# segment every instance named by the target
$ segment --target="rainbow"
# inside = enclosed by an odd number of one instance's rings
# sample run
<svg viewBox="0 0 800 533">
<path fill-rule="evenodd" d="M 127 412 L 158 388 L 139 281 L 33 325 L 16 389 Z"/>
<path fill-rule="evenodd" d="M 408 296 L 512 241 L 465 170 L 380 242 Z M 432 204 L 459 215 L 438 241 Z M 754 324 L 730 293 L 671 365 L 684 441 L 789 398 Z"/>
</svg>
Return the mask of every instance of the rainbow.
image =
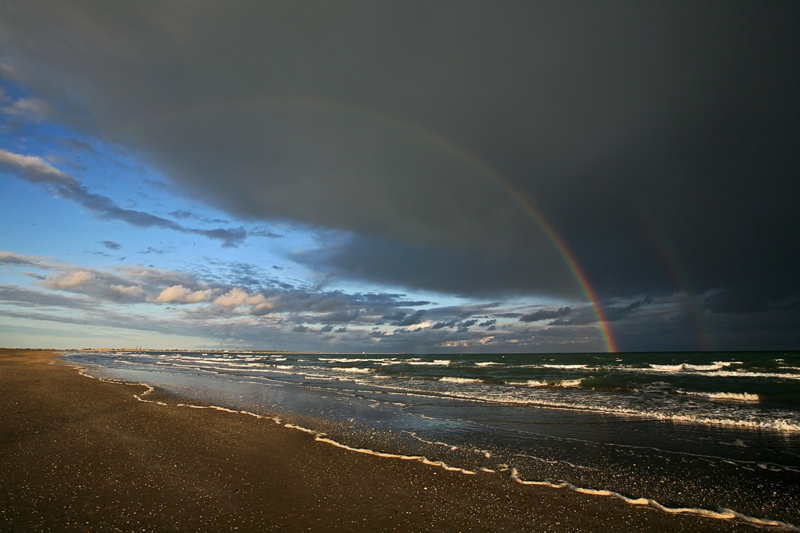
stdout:
<svg viewBox="0 0 800 533">
<path fill-rule="evenodd" d="M 511 197 L 545 234 L 563 260 L 584 295 L 590 303 L 598 323 L 606 350 L 611 353 L 617 352 L 618 348 L 602 305 L 588 278 L 565 241 L 555 229 L 533 205 L 501 176 L 479 158 L 447 139 L 426 129 L 418 124 L 402 119 L 340 102 L 313 98 L 297 98 L 278 97 L 268 98 L 243 98 L 218 104 L 176 107 L 168 113 L 163 113 L 146 121 L 139 121 L 125 129 L 136 129 L 147 123 L 163 122 L 171 118 L 188 114 L 215 110 L 229 109 L 233 107 L 261 105 L 265 106 L 274 105 L 293 106 L 343 111 L 370 118 L 410 132 L 442 148 L 487 176 Z"/>
<path fill-rule="evenodd" d="M 534 209 L 526 199 L 509 186 L 505 187 L 511 196 L 528 214 L 539 226 L 544 232 L 548 239 L 554 246 L 564 261 L 583 293 L 590 302 L 595 316 L 598 322 L 607 352 L 615 353 L 619 350 L 614 338 L 603 308 L 596 293 L 574 255 L 568 247 L 566 243 L 555 230 L 552 226 L 538 211 Z"/>
<path fill-rule="evenodd" d="M 435 143 L 487 175 L 507 193 L 540 228 L 557 251 L 567 266 L 582 292 L 591 304 L 595 316 L 598 322 L 605 347 L 608 353 L 615 353 L 619 351 L 604 310 L 596 293 L 576 258 L 563 238 L 557 233 L 555 229 L 533 205 L 501 176 L 485 163 L 472 154 L 466 151 L 451 141 L 427 130 L 418 125 L 403 120 L 370 113 L 371 117 L 400 126 Z M 341 108 L 354 112 L 364 114 L 364 112 L 354 108 L 342 106 Z"/>
<path fill-rule="evenodd" d="M 434 141 L 484 173 L 502 187 L 505 191 L 541 229 L 564 261 L 582 292 L 589 301 L 599 325 L 601 333 L 607 352 L 616 353 L 618 348 L 601 303 L 588 278 L 564 239 L 557 233 L 555 229 L 531 203 L 490 167 L 472 154 L 461 149 L 450 141 L 423 130 L 418 125 L 413 131 Z"/>
</svg>

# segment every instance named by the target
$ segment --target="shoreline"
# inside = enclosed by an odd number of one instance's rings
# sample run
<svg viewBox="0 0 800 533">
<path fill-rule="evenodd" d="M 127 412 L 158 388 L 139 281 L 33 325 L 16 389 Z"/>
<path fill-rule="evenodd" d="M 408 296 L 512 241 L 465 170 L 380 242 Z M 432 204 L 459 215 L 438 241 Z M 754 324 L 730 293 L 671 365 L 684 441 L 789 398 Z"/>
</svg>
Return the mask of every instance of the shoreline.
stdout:
<svg viewBox="0 0 800 533">
<path fill-rule="evenodd" d="M 56 358 L 58 352 L 38 350 L 0 350 L 0 417 L 5 421 L 0 432 L 0 530 L 180 530 L 297 531 L 301 530 L 394 531 L 682 531 L 751 531 L 763 529 L 737 519 L 724 520 L 692 514 L 671 514 L 647 505 L 631 505 L 613 497 L 603 497 L 550 486 L 524 485 L 514 480 L 514 475 L 498 475 L 481 472 L 472 475 L 398 457 L 361 453 L 281 418 L 280 426 L 273 418 L 222 408 L 187 408 L 171 396 L 145 397 L 149 387 L 90 379 Z"/>
</svg>

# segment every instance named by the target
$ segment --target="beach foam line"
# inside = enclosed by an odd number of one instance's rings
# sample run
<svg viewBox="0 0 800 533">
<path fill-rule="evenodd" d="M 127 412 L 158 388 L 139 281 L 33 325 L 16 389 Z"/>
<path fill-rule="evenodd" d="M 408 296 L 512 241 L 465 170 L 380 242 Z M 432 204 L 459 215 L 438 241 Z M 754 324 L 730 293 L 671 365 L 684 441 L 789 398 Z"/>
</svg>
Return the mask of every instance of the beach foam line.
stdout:
<svg viewBox="0 0 800 533">
<path fill-rule="evenodd" d="M 439 441 L 432 441 L 424 439 L 418 436 L 414 433 L 403 429 L 402 433 L 406 433 L 415 439 L 419 441 L 427 444 L 448 447 L 452 451 L 458 450 L 460 447 L 453 445 Z"/>
<path fill-rule="evenodd" d="M 450 451 L 455 451 L 461 449 L 459 446 L 454 445 L 440 441 L 432 441 L 424 439 L 420 437 L 413 432 L 405 430 L 401 433 L 405 433 L 417 440 L 426 444 L 446 447 L 450 449 Z M 486 458 L 491 458 L 491 450 L 479 449 L 476 448 L 471 450 L 466 450 L 482 455 Z M 482 467 L 480 470 L 485 471 L 490 471 Z"/>
<path fill-rule="evenodd" d="M 530 455 L 517 453 L 515 456 L 533 459 L 537 461 L 542 462 L 548 464 L 564 464 L 569 466 L 573 468 L 580 469 L 591 470 L 596 471 L 596 468 L 580 465 L 574 464 L 570 462 L 566 461 L 552 460 Z"/>
<path fill-rule="evenodd" d="M 314 441 L 326 443 L 349 451 L 382 457 L 383 458 L 394 458 L 404 460 L 409 460 L 418 461 L 427 465 L 440 467 L 446 470 L 458 472 L 469 475 L 473 475 L 478 472 L 472 471 L 448 465 L 442 461 L 432 461 L 423 456 L 413 456 L 376 451 L 364 448 L 354 448 L 325 437 L 317 436 Z"/>
<path fill-rule="evenodd" d="M 238 414 L 241 412 L 238 410 L 234 410 L 219 406 L 212 406 L 214 405 L 206 406 L 180 403 L 175 405 L 178 407 L 187 407 L 195 409 L 212 409 L 231 413 Z"/>
<path fill-rule="evenodd" d="M 140 395 L 136 394 L 133 395 L 136 400 L 146 403 L 152 403 L 164 406 L 169 405 L 163 402 L 145 399 L 140 397 L 149 394 L 155 391 L 155 388 L 146 383 L 134 383 L 113 379 L 93 376 L 87 373 L 87 368 L 81 366 L 70 364 L 72 368 L 76 369 L 81 376 L 97 380 L 103 382 L 119 384 L 127 384 L 140 385 L 145 387 L 148 389 Z"/>
<path fill-rule="evenodd" d="M 323 433 L 317 432 L 317 431 L 293 424 L 289 423 L 285 424 L 284 423 L 284 427 L 297 430 L 317 436 L 320 436 L 325 434 Z"/>
<path fill-rule="evenodd" d="M 248 415 L 259 419 L 266 418 L 265 416 L 261 415 L 248 411 L 240 410 L 239 413 L 242 414 Z"/>
<path fill-rule="evenodd" d="M 294 424 L 286 423 L 284 427 L 301 431 L 309 434 L 314 435 L 316 441 L 332 445 L 349 451 L 382 457 L 383 458 L 395 458 L 403 460 L 414 460 L 430 466 L 436 466 L 449 471 L 459 472 L 463 474 L 472 475 L 477 474 L 477 472 L 455 467 L 448 465 L 442 461 L 432 461 L 423 456 L 411 456 L 377 451 L 365 448 L 357 448 L 346 445 L 325 437 L 326 434 Z M 224 407 L 211 405 L 205 406 L 192 404 L 178 403 L 175 407 L 185 407 L 197 409 L 211 409 L 236 414 L 244 414 L 261 418 L 268 418 L 248 411 L 233 410 Z M 281 424 L 282 420 L 277 417 L 270 417 L 277 423 Z M 495 472 L 491 470 L 482 468 L 480 471 L 487 472 Z M 158 402 L 162 405 L 168 405 Z"/>
<path fill-rule="evenodd" d="M 145 386 L 149 389 L 140 395 L 136 394 L 133 395 L 138 401 L 148 403 L 153 403 L 165 406 L 168 405 L 164 402 L 152 400 L 147 400 L 140 397 L 154 392 L 155 388 L 145 383 L 141 383 L 141 385 Z"/>
<path fill-rule="evenodd" d="M 790 531 L 800 532 L 800 527 L 781 521 L 750 516 L 725 508 L 720 508 L 716 510 L 710 510 L 698 508 L 689 508 L 683 507 L 679 508 L 667 507 L 652 499 L 644 498 L 630 498 L 617 492 L 605 489 L 591 489 L 577 486 L 571 483 L 563 481 L 558 483 L 553 483 L 546 481 L 523 480 L 519 476 L 515 467 L 509 469 L 511 479 L 522 485 L 543 486 L 556 489 L 568 489 L 578 493 L 597 496 L 613 497 L 631 505 L 646 505 L 670 514 L 693 514 L 711 518 L 728 520 L 737 519 L 762 526 L 775 527 Z"/>
<path fill-rule="evenodd" d="M 409 431 L 403 430 L 402 432 L 407 434 L 419 441 L 431 445 L 435 445 L 447 447 L 452 451 L 455 451 L 461 449 L 460 447 L 440 441 L 432 441 L 424 439 Z M 482 455 L 487 459 L 491 458 L 492 454 L 490 450 L 480 449 L 475 448 L 471 450 L 467 449 L 465 450 Z M 487 472 L 493 472 L 495 471 L 482 467 L 478 469 Z"/>
</svg>

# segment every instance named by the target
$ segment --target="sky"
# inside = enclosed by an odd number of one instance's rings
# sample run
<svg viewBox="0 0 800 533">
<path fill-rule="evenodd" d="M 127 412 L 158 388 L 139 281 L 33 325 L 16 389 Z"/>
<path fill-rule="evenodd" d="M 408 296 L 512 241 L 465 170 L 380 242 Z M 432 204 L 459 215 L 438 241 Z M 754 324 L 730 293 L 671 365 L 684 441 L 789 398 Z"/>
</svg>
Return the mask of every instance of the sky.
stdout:
<svg viewBox="0 0 800 533">
<path fill-rule="evenodd" d="M 0 345 L 12 347 L 115 347 L 307 350 L 341 352 L 563 352 L 800 349 L 800 4 L 795 2 L 530 2 L 418 1 L 352 2 L 49 2 L 11 0 L 0 6 Z"/>
</svg>

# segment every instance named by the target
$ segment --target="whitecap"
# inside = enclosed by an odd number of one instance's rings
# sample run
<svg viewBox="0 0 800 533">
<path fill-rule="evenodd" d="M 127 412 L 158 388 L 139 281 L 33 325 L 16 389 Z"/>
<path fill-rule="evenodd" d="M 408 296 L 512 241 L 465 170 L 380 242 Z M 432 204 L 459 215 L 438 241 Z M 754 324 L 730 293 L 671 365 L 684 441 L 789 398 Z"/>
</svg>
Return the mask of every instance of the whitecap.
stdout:
<svg viewBox="0 0 800 533">
<path fill-rule="evenodd" d="M 466 378 L 456 377 L 443 377 L 437 380 L 441 382 L 460 383 L 479 383 L 483 381 L 479 379 Z"/>
<path fill-rule="evenodd" d="M 692 396 L 706 397 L 712 400 L 725 401 L 748 402 L 759 402 L 760 398 L 758 394 L 744 393 L 718 392 L 707 393 L 705 392 L 689 392 L 679 391 L 680 393 Z"/>
</svg>

